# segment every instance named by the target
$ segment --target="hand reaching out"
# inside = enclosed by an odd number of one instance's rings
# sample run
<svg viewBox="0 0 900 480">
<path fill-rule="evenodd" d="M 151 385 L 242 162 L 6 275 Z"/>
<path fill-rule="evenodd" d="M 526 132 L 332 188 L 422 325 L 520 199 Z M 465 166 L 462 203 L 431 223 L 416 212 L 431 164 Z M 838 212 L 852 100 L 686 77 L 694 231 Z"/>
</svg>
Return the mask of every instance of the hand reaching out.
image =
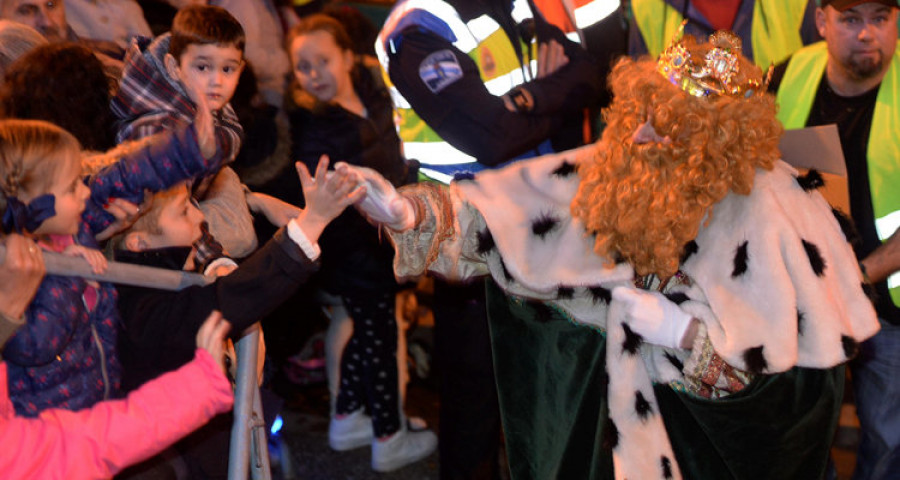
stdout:
<svg viewBox="0 0 900 480">
<path fill-rule="evenodd" d="M 82 256 L 90 265 L 94 273 L 99 274 L 105 272 L 108 266 L 108 262 L 103 253 L 98 250 L 78 245 L 69 245 L 63 252 L 64 255 L 73 256 Z"/>
<path fill-rule="evenodd" d="M 295 220 L 309 240 L 315 243 L 325 226 L 342 213 L 346 207 L 360 200 L 365 196 L 366 190 L 365 186 L 360 185 L 359 179 L 356 174 L 349 170 L 343 169 L 332 172 L 327 171 L 329 160 L 327 156 L 323 154 L 317 166 L 315 177 L 311 177 L 306 166 L 297 161 L 296 166 L 306 203 L 305 207 Z"/>
<path fill-rule="evenodd" d="M 185 88 L 189 96 L 196 104 L 196 112 L 194 120 L 194 127 L 196 130 L 199 149 L 204 158 L 209 159 L 213 157 L 217 151 L 217 147 L 215 131 L 215 120 L 210 106 L 208 100 L 205 95 L 200 92 L 189 82 L 181 82 Z M 180 69 L 178 74 L 180 79 Z"/>
<path fill-rule="evenodd" d="M 96 235 L 97 241 L 103 241 L 128 228 L 140 217 L 141 210 L 139 206 L 133 203 L 123 199 L 111 199 L 108 204 L 103 208 L 114 217 L 115 221 L 108 227 L 104 230 Z"/>
<path fill-rule="evenodd" d="M 193 125 L 197 134 L 198 145 L 204 158 L 209 159 L 216 153 L 215 122 L 208 98 L 194 82 L 186 81 L 185 73 L 181 69 L 177 59 L 172 55 L 167 53 L 164 58 L 165 69 L 171 77 L 178 79 L 190 99 L 195 103 L 196 111 Z"/>
<path fill-rule="evenodd" d="M 196 345 L 210 353 L 214 359 L 218 362 L 224 373 L 225 370 L 224 356 L 225 350 L 225 337 L 232 325 L 222 317 L 221 311 L 213 311 L 200 327 L 196 336 Z"/>
<path fill-rule="evenodd" d="M 358 210 L 373 223 L 386 226 L 396 231 L 406 231 L 414 226 L 415 218 L 414 210 L 409 200 L 400 195 L 391 183 L 377 172 L 365 167 L 351 166 L 340 161 L 336 166 L 336 171 L 349 171 L 354 173 L 366 188 L 366 196 L 356 204 Z"/>
<path fill-rule="evenodd" d="M 284 226 L 292 219 L 297 217 L 303 211 L 300 208 L 269 195 L 256 192 L 250 192 L 246 194 L 246 199 L 248 206 L 253 213 L 260 213 L 266 216 L 266 217 L 271 224 L 279 228 Z"/>
</svg>

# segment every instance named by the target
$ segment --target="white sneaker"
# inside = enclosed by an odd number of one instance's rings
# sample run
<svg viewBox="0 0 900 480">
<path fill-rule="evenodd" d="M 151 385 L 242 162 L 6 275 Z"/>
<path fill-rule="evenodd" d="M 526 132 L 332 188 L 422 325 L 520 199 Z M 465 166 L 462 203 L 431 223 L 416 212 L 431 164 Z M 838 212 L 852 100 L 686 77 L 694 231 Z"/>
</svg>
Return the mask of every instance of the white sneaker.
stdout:
<svg viewBox="0 0 900 480">
<path fill-rule="evenodd" d="M 337 418 L 337 416 L 332 416 L 329 427 L 329 444 L 332 449 L 338 451 L 344 451 L 370 445 L 374 439 L 374 435 L 371 417 L 365 414 L 362 408 L 356 411 L 346 415 L 342 418 Z"/>
<path fill-rule="evenodd" d="M 412 432 L 403 428 L 387 439 L 375 439 L 372 444 L 372 469 L 378 472 L 387 472 L 395 470 L 428 457 L 437 447 L 437 436 L 430 430 Z"/>
</svg>

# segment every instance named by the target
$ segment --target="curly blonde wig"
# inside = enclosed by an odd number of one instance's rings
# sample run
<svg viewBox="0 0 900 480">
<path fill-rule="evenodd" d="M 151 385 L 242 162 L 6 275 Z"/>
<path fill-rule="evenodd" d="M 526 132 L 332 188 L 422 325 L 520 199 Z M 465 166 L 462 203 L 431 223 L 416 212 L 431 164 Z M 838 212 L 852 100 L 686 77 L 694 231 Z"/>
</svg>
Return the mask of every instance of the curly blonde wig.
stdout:
<svg viewBox="0 0 900 480">
<path fill-rule="evenodd" d="M 610 76 L 613 102 L 603 115 L 607 125 L 592 162 L 585 162 L 579 167 L 580 187 L 571 205 L 573 216 L 582 220 L 588 232 L 595 235 L 594 251 L 605 258 L 619 258 L 631 263 L 639 275 L 654 274 L 666 278 L 676 273 L 685 244 L 696 237 L 702 221 L 711 219 L 713 206 L 730 192 L 747 195 L 751 191 L 756 168 L 771 169 L 779 157 L 778 142 L 783 130 L 775 115 L 774 96 L 760 93 L 749 98 L 726 96 L 694 97 L 678 88 L 657 72 L 656 61 L 648 59 L 636 61 L 625 58 L 616 64 Z M 649 120 L 660 137 L 667 137 L 671 141 L 634 144 L 632 138 L 636 130 Z M 760 69 L 741 55 L 738 77 L 741 82 L 748 76 L 761 80 Z M 685 43 L 694 58 L 703 58 L 709 46 L 686 38 Z"/>
</svg>

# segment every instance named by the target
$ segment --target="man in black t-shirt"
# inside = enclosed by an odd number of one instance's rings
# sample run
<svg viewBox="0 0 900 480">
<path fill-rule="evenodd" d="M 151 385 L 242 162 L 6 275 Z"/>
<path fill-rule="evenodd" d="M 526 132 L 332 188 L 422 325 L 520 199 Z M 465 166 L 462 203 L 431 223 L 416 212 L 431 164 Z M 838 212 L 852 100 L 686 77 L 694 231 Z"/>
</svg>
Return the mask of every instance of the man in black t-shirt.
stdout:
<svg viewBox="0 0 900 480">
<path fill-rule="evenodd" d="M 896 478 L 900 471 L 900 411 L 894 404 L 900 396 L 900 308 L 900 233 L 895 233 L 900 222 L 900 172 L 900 145 L 896 133 L 900 125 L 900 117 L 888 113 L 900 107 L 900 61 L 897 48 L 898 1 L 823 0 L 816 14 L 816 24 L 825 42 L 799 50 L 785 63 L 777 67 L 769 89 L 778 93 L 779 117 L 787 129 L 836 123 L 846 161 L 851 215 L 861 237 L 854 245 L 861 266 L 876 291 L 876 306 L 883 328 L 875 337 L 862 345 L 858 358 L 851 365 L 855 396 L 862 433 L 854 479 Z"/>
</svg>

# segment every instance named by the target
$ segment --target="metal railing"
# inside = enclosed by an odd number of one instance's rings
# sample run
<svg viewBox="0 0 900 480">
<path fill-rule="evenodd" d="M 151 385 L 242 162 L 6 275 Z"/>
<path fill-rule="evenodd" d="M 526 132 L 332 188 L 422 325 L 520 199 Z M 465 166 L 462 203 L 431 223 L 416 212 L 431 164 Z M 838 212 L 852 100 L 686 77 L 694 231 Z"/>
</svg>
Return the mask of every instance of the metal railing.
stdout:
<svg viewBox="0 0 900 480">
<path fill-rule="evenodd" d="M 257 363 L 259 348 L 259 324 L 255 324 L 236 344 L 237 360 L 236 388 L 234 406 L 234 421 L 232 428 L 229 457 L 228 480 L 245 480 L 248 476 L 248 470 L 254 480 L 271 480 L 266 430 L 257 378 Z M 82 257 L 72 257 L 50 252 L 42 251 L 47 274 L 82 277 L 91 280 L 168 290 L 178 290 L 195 285 L 206 285 L 214 282 L 214 278 L 192 273 L 114 262 L 110 261 L 107 270 L 102 274 L 95 274 L 89 264 Z M 0 263 L 2 263 L 6 252 L 5 246 L 0 245 Z"/>
</svg>

